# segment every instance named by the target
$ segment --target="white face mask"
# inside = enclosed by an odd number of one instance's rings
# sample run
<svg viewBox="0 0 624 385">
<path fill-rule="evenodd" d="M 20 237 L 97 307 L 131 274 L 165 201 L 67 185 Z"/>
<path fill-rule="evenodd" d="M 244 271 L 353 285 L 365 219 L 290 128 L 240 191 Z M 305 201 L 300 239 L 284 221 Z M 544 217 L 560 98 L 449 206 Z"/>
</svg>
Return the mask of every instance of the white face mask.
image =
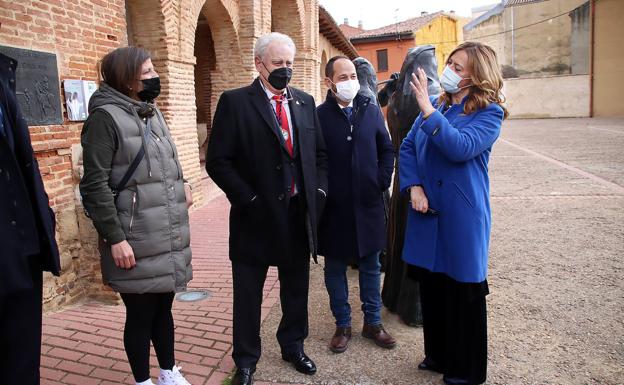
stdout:
<svg viewBox="0 0 624 385">
<path fill-rule="evenodd" d="M 458 86 L 460 82 L 464 79 L 470 79 L 468 78 L 463 78 L 454 71 L 447 65 L 443 71 L 440 78 L 440 83 L 444 89 L 447 93 L 454 94 L 458 92 L 464 88 L 470 87 L 470 85 L 462 87 Z"/>
<path fill-rule="evenodd" d="M 336 95 L 341 101 L 346 102 L 351 102 L 355 97 L 360 89 L 360 85 L 357 79 L 351 79 L 353 80 L 341 81 L 343 82 L 334 83 L 336 87 Z"/>
</svg>

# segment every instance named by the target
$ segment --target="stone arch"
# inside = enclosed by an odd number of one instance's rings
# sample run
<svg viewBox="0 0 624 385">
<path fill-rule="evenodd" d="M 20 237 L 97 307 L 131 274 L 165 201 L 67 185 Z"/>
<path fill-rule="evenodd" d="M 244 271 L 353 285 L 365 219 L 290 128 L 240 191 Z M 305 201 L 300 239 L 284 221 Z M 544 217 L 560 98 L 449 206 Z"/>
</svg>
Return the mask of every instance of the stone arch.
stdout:
<svg viewBox="0 0 624 385">
<path fill-rule="evenodd" d="M 190 86 L 194 89 L 196 113 L 194 117 L 196 125 L 195 129 L 199 154 L 199 163 L 203 161 L 211 129 L 212 121 L 219 96 L 225 89 L 230 88 L 248 80 L 243 78 L 241 68 L 243 63 L 239 35 L 240 23 L 238 2 L 233 0 L 184 0 L 180 8 L 180 38 L 179 55 L 184 61 L 188 60 L 194 64 L 193 78 Z"/>
<path fill-rule="evenodd" d="M 200 161 L 204 161 L 209 136 L 211 129 L 213 105 L 213 75 L 216 71 L 216 65 L 217 61 L 212 30 L 203 14 L 200 14 L 195 34 L 194 54 L 196 61 L 194 75 L 195 84 L 196 118 L 198 134 L 198 141 Z"/>
<path fill-rule="evenodd" d="M 155 70 L 160 74 L 161 80 L 161 94 L 158 100 L 168 100 L 170 91 L 168 71 L 168 61 L 171 56 L 174 45 L 170 43 L 175 41 L 177 37 L 170 34 L 174 31 L 176 22 L 171 10 L 167 8 L 159 6 L 155 7 L 153 1 L 149 0 L 126 0 L 126 12 L 128 39 L 128 44 L 143 47 L 150 51 Z M 167 108 L 165 105 L 162 109 L 165 114 L 167 113 Z"/>
<path fill-rule="evenodd" d="M 179 55 L 185 58 L 194 56 L 196 31 L 200 15 L 204 18 L 210 27 L 213 38 L 217 45 L 215 49 L 218 56 L 223 56 L 223 59 L 236 60 L 230 64 L 236 65 L 241 63 L 240 56 L 241 49 L 240 44 L 239 33 L 240 23 L 238 2 L 233 0 L 183 0 L 180 9 L 180 21 L 179 25 L 180 37 L 180 50 Z"/>
<path fill-rule="evenodd" d="M 319 71 L 320 87 L 320 93 L 319 97 L 322 99 L 326 93 L 327 92 L 327 88 L 324 81 L 325 77 L 325 68 L 328 61 L 328 55 L 326 51 L 327 50 L 323 50 L 321 54 L 321 59 Z"/>
<path fill-rule="evenodd" d="M 271 31 L 276 32 L 280 32 L 289 35 L 294 41 L 298 51 L 305 49 L 304 28 L 304 15 L 305 9 L 302 0 L 271 0 Z"/>
<path fill-rule="evenodd" d="M 164 9 L 160 7 L 154 7 L 153 2 L 149 0 L 126 0 L 126 12 L 128 39 L 128 44 L 144 47 L 150 51 L 155 61 L 163 60 L 169 56 L 171 46 L 168 44 L 169 36 L 166 36 L 166 32 L 174 29 L 175 22 L 171 17 L 166 17 Z M 163 35 L 165 35 L 166 39 L 162 39 Z"/>
<path fill-rule="evenodd" d="M 197 112 L 195 82 L 197 61 L 201 64 L 200 72 L 208 75 L 209 87 L 200 89 L 202 99 L 201 120 L 210 121 L 216 107 L 216 100 L 223 90 L 241 82 L 241 51 L 239 41 L 239 9 L 237 0 L 180 0 L 176 2 L 144 0 L 126 0 L 129 39 L 132 43 L 146 47 L 154 54 L 154 64 L 161 77 L 162 91 L 158 102 L 170 128 L 175 142 L 179 149 L 180 159 L 186 178 L 192 182 L 199 184 L 202 173 L 201 169 L 198 142 Z M 196 32 L 201 18 L 210 31 L 198 31 L 210 37 L 203 40 L 209 42 L 196 50 Z M 202 202 L 202 189 L 198 189 L 196 195 L 198 205 Z M 196 53 L 202 57 L 196 60 Z"/>
<path fill-rule="evenodd" d="M 296 46 L 297 50 L 295 58 L 295 64 L 296 68 L 293 75 L 292 84 L 297 87 L 303 88 L 305 84 L 305 71 L 303 71 L 303 63 L 304 53 L 307 47 L 304 35 L 306 29 L 304 20 L 305 10 L 304 5 L 302 0 L 271 0 L 271 31 L 283 33 L 289 35 L 293 40 Z"/>
</svg>

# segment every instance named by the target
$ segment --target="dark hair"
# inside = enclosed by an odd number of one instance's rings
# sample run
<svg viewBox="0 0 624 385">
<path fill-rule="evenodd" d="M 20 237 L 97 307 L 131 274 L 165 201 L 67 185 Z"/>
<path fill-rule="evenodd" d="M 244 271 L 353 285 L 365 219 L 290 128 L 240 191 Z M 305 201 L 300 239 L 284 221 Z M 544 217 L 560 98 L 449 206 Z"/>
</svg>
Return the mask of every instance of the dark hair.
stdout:
<svg viewBox="0 0 624 385">
<path fill-rule="evenodd" d="M 130 89 L 137 81 L 140 76 L 140 72 L 142 64 L 151 57 L 150 53 L 144 48 L 132 46 L 121 47 L 114 50 L 105 55 L 102 60 L 100 70 L 103 81 L 113 88 L 126 96 L 130 96 Z"/>
<path fill-rule="evenodd" d="M 331 79 L 333 78 L 334 72 L 334 64 L 337 60 L 344 59 L 351 61 L 349 58 L 343 55 L 339 55 L 331 58 L 327 63 L 325 67 L 325 76 Z"/>
</svg>

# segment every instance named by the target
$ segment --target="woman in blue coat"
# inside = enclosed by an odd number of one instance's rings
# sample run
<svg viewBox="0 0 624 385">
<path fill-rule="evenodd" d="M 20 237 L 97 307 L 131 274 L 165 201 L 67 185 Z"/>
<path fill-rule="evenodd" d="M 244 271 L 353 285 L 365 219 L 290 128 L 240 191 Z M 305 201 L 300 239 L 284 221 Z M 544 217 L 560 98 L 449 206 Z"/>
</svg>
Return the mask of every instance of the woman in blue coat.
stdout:
<svg viewBox="0 0 624 385">
<path fill-rule="evenodd" d="M 451 53 L 441 76 L 441 84 L 444 90 L 438 100 L 428 97 L 426 75 L 421 69 L 412 78 L 412 86 L 421 112 L 400 148 L 400 187 L 402 192 L 410 194 L 411 208 L 408 214 L 403 257 L 420 281 L 423 316 L 425 358 L 418 368 L 443 373 L 445 384 L 481 384 L 486 380 L 487 357 L 486 297 L 488 293 L 487 270 L 491 217 L 489 198 L 488 161 L 492 146 L 498 137 L 507 112 L 502 105 L 504 99 L 501 93 L 503 82 L 495 52 L 489 47 L 479 43 L 468 42 L 460 45 Z"/>
</svg>

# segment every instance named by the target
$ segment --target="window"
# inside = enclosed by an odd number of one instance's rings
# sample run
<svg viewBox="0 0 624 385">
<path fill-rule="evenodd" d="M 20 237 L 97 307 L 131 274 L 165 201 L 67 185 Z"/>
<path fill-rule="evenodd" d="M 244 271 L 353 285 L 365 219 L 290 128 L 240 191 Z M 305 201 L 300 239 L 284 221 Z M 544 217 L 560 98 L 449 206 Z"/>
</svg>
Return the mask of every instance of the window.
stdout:
<svg viewBox="0 0 624 385">
<path fill-rule="evenodd" d="M 388 71 L 388 54 L 387 49 L 382 49 L 384 50 L 378 50 L 376 51 L 377 55 L 377 71 L 380 72 Z"/>
</svg>

